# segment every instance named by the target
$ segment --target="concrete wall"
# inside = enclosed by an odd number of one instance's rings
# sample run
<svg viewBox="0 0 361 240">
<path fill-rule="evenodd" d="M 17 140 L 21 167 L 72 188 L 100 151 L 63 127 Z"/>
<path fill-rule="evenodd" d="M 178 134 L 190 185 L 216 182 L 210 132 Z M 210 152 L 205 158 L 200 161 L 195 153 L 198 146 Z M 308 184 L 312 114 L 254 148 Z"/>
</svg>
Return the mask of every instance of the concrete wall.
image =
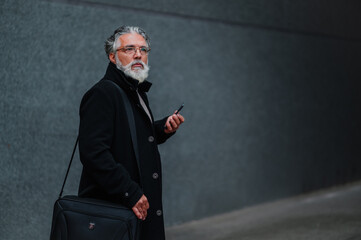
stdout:
<svg viewBox="0 0 361 240">
<path fill-rule="evenodd" d="M 142 1 L 138 0 L 126 1 L 104 0 L 74 1 L 1 0 L 0 5 L 1 35 L 0 110 L 0 239 L 48 239 L 53 203 L 57 197 L 76 136 L 79 119 L 78 110 L 80 100 L 85 91 L 103 76 L 107 63 L 103 48 L 103 41 L 120 25 L 138 25 L 147 30 L 152 40 L 152 52 L 150 57 L 151 73 L 150 79 L 154 84 L 149 95 L 154 115 L 159 118 L 174 111 L 181 103 L 185 102 L 183 113 L 187 120 L 180 132 L 160 148 L 163 160 L 165 217 L 167 226 L 325 187 L 361 179 L 360 123 L 361 119 L 361 69 L 359 65 L 361 54 L 361 4 L 357 1 L 293 1 L 289 0 L 229 1 Z M 68 195 L 76 193 L 81 167 L 77 155 L 65 191 Z"/>
</svg>

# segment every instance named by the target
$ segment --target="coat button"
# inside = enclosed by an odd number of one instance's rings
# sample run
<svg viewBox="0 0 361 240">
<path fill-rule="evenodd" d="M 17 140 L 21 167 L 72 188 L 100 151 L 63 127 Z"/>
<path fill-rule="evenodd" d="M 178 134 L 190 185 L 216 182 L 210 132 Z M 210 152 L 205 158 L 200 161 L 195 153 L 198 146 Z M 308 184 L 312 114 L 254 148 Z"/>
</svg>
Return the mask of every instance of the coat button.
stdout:
<svg viewBox="0 0 361 240">
<path fill-rule="evenodd" d="M 127 191 L 124 195 L 126 196 L 124 197 L 128 197 L 129 195 L 129 193 Z"/>
<path fill-rule="evenodd" d="M 158 173 L 153 173 L 152 177 L 154 178 L 152 179 L 158 179 L 159 176 Z"/>
<path fill-rule="evenodd" d="M 154 137 L 153 136 L 149 136 L 148 139 L 149 142 L 154 142 Z"/>
<path fill-rule="evenodd" d="M 161 216 L 162 215 L 162 211 L 161 210 L 157 210 L 156 213 L 157 216 Z"/>
</svg>

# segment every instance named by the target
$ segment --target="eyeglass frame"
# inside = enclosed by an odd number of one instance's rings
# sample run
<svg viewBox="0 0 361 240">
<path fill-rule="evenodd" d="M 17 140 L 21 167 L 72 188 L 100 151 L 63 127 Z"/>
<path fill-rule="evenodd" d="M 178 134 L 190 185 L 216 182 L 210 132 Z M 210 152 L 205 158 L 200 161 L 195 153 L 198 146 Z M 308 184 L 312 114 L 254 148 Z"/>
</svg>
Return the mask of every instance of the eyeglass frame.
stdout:
<svg viewBox="0 0 361 240">
<path fill-rule="evenodd" d="M 133 45 L 128 45 L 126 46 L 125 46 L 121 48 L 116 49 L 116 53 L 117 51 L 121 51 L 128 55 L 136 54 L 139 49 L 140 54 L 143 56 L 147 56 L 151 50 L 151 48 L 144 46 L 137 47 Z M 128 53 L 124 52 L 127 50 L 123 50 L 126 48 L 134 48 L 135 50 L 135 52 L 133 53 Z M 145 54 L 142 54 L 141 48 L 145 48 L 146 50 Z"/>
</svg>

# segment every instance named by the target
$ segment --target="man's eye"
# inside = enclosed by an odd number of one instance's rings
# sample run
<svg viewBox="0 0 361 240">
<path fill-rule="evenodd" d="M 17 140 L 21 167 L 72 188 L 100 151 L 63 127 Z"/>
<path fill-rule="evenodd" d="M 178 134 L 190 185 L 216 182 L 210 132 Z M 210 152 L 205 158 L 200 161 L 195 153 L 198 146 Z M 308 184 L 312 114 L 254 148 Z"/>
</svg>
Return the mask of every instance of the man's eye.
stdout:
<svg viewBox="0 0 361 240">
<path fill-rule="evenodd" d="M 140 48 L 140 51 L 143 52 L 147 52 L 147 48 Z"/>
<path fill-rule="evenodd" d="M 129 47 L 125 48 L 125 51 L 130 52 L 134 51 L 134 47 Z"/>
</svg>

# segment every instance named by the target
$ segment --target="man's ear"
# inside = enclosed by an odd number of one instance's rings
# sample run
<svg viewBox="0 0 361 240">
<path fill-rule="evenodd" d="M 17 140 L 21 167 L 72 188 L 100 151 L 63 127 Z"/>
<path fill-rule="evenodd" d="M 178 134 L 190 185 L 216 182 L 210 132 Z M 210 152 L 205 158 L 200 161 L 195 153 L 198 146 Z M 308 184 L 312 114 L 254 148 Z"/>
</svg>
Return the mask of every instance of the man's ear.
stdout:
<svg viewBox="0 0 361 240">
<path fill-rule="evenodd" d="M 115 54 L 113 53 L 109 53 L 109 55 L 108 56 L 110 61 L 114 64 L 116 64 Z"/>
</svg>

